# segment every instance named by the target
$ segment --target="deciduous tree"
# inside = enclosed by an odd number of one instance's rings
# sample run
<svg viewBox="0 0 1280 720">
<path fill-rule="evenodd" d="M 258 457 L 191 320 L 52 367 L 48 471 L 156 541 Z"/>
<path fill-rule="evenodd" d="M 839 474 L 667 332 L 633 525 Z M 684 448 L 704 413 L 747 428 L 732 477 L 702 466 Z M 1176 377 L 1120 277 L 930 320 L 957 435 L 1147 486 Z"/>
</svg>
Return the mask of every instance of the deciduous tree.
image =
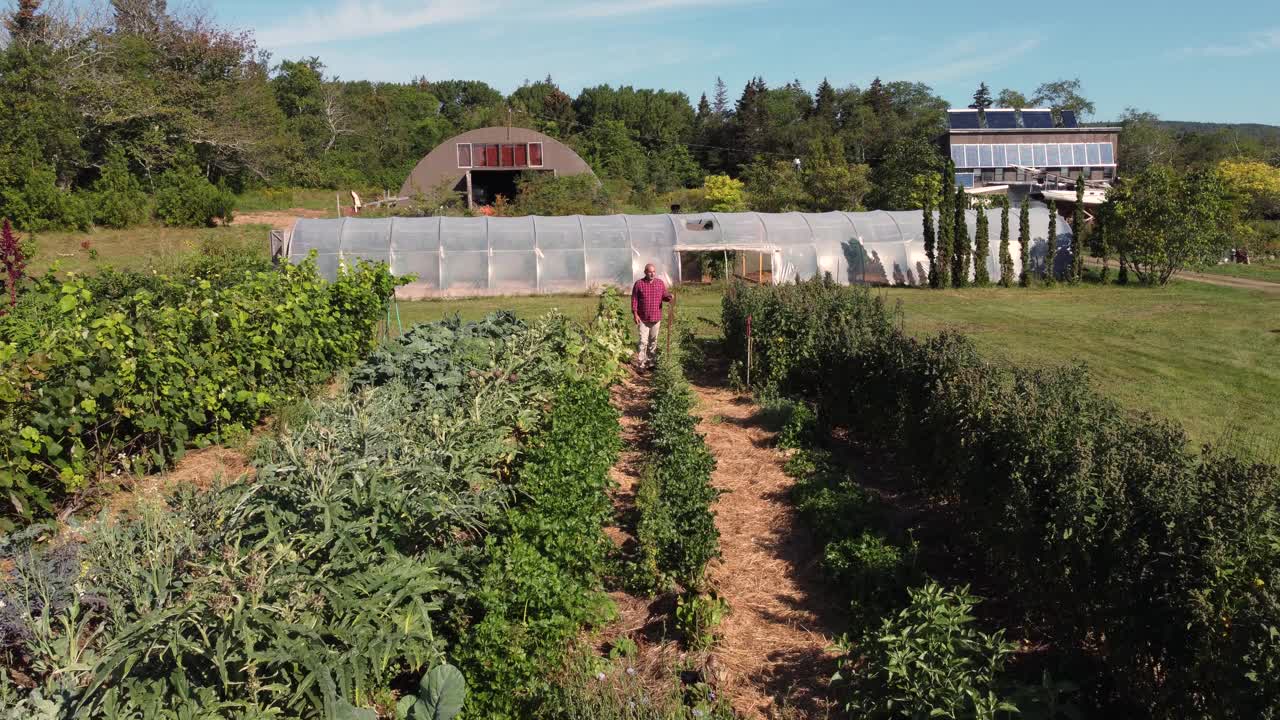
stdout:
<svg viewBox="0 0 1280 720">
<path fill-rule="evenodd" d="M 1157 166 L 1127 179 L 1109 192 L 1105 214 L 1107 240 L 1119 250 L 1123 264 L 1127 261 L 1140 282 L 1147 284 L 1165 284 L 1178 271 L 1188 266 L 1216 261 L 1229 246 L 1231 230 L 1236 224 L 1236 210 L 1229 193 L 1216 170 L 1196 171 L 1184 176 L 1167 167 Z"/>
</svg>

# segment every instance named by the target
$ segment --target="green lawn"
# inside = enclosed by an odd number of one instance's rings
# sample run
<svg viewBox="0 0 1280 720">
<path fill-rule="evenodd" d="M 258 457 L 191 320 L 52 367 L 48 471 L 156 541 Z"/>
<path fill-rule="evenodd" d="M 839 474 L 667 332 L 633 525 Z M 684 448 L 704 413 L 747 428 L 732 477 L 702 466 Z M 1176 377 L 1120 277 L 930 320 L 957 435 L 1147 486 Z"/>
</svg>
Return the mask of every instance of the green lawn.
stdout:
<svg viewBox="0 0 1280 720">
<path fill-rule="evenodd" d="M 968 333 L 989 357 L 1012 362 L 1051 365 L 1081 360 L 1090 364 L 1096 386 L 1127 406 L 1181 421 L 1196 442 L 1218 441 L 1280 460 L 1280 296 L 1179 281 L 1163 289 L 1091 285 L 1050 289 L 993 289 L 938 292 L 906 288 L 878 290 L 892 301 L 901 301 L 907 330 L 920 335 L 949 327 Z M 584 322 L 594 314 L 596 299 L 589 296 L 541 296 L 400 303 L 404 325 L 437 319 L 456 312 L 471 320 L 496 309 L 509 308 L 528 318 L 556 308 Z M 678 290 L 680 322 L 692 322 L 702 335 L 712 331 L 697 318 L 719 318 L 719 287 Z"/>
<path fill-rule="evenodd" d="M 57 262 L 62 271 L 88 272 L 107 265 L 119 269 L 141 269 L 159 266 L 193 252 L 206 243 L 245 244 L 260 246 L 264 254 L 268 252 L 267 240 L 270 228 L 264 225 L 249 224 L 212 228 L 171 228 L 158 225 L 139 226 L 123 230 L 98 229 L 90 232 L 54 232 L 35 234 L 36 252 L 30 266 L 32 273 L 40 273 Z"/>
<path fill-rule="evenodd" d="M 1212 266 L 1197 270 L 1202 273 L 1266 281 L 1280 283 L 1280 261 L 1273 260 L 1269 261 L 1255 261 L 1249 264 L 1230 263 Z"/>
<path fill-rule="evenodd" d="M 1050 364 L 1080 360 L 1089 363 L 1096 386 L 1124 405 L 1179 420 L 1197 442 L 1223 442 L 1280 461 L 1280 296 L 1190 282 L 1176 282 L 1163 289 L 1088 285 L 1074 288 L 1019 290 L 996 289 L 936 292 L 906 289 L 885 291 L 888 297 L 902 302 L 907 330 L 923 335 L 949 326 L 969 334 L 989 357 L 1023 363 Z"/>
</svg>

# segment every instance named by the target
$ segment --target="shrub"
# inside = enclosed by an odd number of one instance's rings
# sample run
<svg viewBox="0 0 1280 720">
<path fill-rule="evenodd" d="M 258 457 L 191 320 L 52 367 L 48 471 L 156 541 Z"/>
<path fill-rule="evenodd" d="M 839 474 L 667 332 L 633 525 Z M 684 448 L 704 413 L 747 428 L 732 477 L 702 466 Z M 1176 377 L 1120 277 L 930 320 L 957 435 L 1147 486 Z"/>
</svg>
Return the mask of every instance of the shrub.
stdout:
<svg viewBox="0 0 1280 720">
<path fill-rule="evenodd" d="M 213 227 L 219 219 L 225 224 L 233 220 L 234 195 L 228 191 L 213 185 L 200 172 L 194 164 L 185 164 L 167 171 L 160 177 L 155 198 L 156 204 L 155 209 L 156 217 L 168 226 Z"/>
<path fill-rule="evenodd" d="M 883 536 L 865 530 L 855 536 L 842 538 L 828 544 L 823 551 L 822 566 L 828 577 L 851 599 L 854 617 L 865 621 L 878 616 L 900 605 L 904 591 L 913 579 L 914 548 L 904 549 L 892 544 Z"/>
<path fill-rule="evenodd" d="M 246 266 L 223 267 L 198 259 L 176 276 L 119 273 L 60 281 L 50 274 L 36 282 L 19 305 L 56 309 L 54 318 L 39 320 L 43 327 L 23 344 L 0 343 L 7 360 L 0 374 L 0 432 L 17 440 L 0 448 L 0 483 L 14 488 L 11 505 L 27 519 L 48 511 L 63 494 L 83 490 L 107 476 L 159 467 L 178 457 L 189 444 L 215 441 L 224 433 L 242 432 L 279 403 L 354 361 L 371 346 L 374 331 L 396 282 L 383 267 L 360 263 L 329 284 L 318 279 L 313 262 L 264 272 L 256 259 Z"/>
<path fill-rule="evenodd" d="M 852 697 L 845 709 L 857 718 L 971 718 L 975 720 L 990 720 L 1018 710 L 998 692 L 997 679 L 1016 647 L 1004 640 L 1002 632 L 984 634 L 974 627 L 973 609 L 979 601 L 964 587 L 952 591 L 930 581 L 921 588 L 909 590 L 910 604 L 895 616 L 885 618 L 881 626 L 863 636 L 854 651 L 842 661 L 837 679 L 850 679 Z"/>
<path fill-rule="evenodd" d="M 1197 716 L 1210 706 L 1219 717 L 1250 717 L 1275 706 L 1280 687 L 1264 669 L 1280 663 L 1280 612 L 1271 580 L 1280 557 L 1280 469 L 1247 462 L 1210 448 L 1190 453 L 1186 435 L 1177 425 L 1126 411 L 1091 388 L 1085 368 L 1014 369 L 984 361 L 967 338 L 950 332 L 922 339 L 905 335 L 867 290 L 809 282 L 800 286 L 740 292 L 724 301 L 725 333 L 731 353 L 745 351 L 739 319 L 752 312 L 759 330 L 756 357 L 761 374 L 782 391 L 817 403 L 821 431 L 842 427 L 853 437 L 872 435 L 907 466 L 904 478 L 954 504 L 994 575 L 1009 582 L 1009 602 L 1060 647 L 1086 648 L 1100 656 L 1097 688 L 1115 688 L 1103 703 L 1125 699 L 1157 716 Z M 800 498 L 801 505 L 832 497 L 838 484 Z"/>
<path fill-rule="evenodd" d="M 18 228 L 32 232 L 63 229 L 87 229 L 91 222 L 91 215 L 86 207 L 82 196 L 58 187 L 56 174 L 52 168 L 44 165 L 39 165 L 24 172 L 15 185 L 0 190 L 0 216 L 9 217 Z"/>
<path fill-rule="evenodd" d="M 115 150 L 107 156 L 101 175 L 88 198 L 95 224 L 112 228 L 124 228 L 140 223 L 148 215 L 147 198 L 140 183 L 130 171 L 122 151 Z"/>
<path fill-rule="evenodd" d="M 730 610 L 728 602 L 713 592 L 707 594 L 687 593 L 678 597 L 675 615 L 677 631 L 684 640 L 686 648 L 695 652 L 709 650 L 715 642 L 715 629 Z"/>
</svg>

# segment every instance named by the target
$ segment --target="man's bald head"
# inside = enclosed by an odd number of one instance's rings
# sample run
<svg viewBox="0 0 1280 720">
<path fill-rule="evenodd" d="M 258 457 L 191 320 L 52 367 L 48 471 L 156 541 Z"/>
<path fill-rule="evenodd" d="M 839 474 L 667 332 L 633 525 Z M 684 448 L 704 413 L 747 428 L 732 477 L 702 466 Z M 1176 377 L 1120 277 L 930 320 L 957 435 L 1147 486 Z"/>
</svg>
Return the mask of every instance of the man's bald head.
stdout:
<svg viewBox="0 0 1280 720">
<path fill-rule="evenodd" d="M 651 278 L 655 276 L 656 272 L 655 266 L 651 263 L 645 265 L 644 270 L 644 274 L 646 278 Z"/>
</svg>

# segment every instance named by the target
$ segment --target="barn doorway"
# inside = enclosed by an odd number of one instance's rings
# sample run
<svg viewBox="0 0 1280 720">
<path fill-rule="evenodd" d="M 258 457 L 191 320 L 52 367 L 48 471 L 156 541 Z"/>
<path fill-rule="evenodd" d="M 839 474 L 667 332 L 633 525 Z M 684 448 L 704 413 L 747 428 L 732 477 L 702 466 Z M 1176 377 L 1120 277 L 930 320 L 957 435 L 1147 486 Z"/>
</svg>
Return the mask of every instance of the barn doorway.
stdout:
<svg viewBox="0 0 1280 720">
<path fill-rule="evenodd" d="M 515 201 L 518 194 L 518 179 L 522 173 L 535 172 L 551 172 L 546 170 L 541 171 L 524 169 L 516 170 L 484 170 L 474 169 L 469 173 L 471 193 L 469 206 L 492 206 L 496 201 L 498 196 L 502 196 L 509 202 Z M 468 179 L 465 175 L 455 189 L 466 196 Z"/>
</svg>

